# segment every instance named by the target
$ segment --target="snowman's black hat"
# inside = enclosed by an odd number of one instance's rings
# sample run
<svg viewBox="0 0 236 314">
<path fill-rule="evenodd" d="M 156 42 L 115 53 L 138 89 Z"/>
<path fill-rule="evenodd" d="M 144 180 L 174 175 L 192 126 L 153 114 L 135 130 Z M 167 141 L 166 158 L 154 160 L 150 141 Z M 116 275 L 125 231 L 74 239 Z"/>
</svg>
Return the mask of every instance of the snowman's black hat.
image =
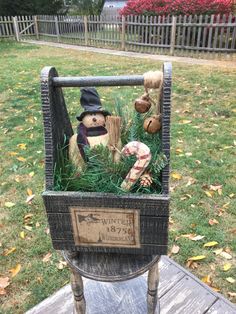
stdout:
<svg viewBox="0 0 236 314">
<path fill-rule="evenodd" d="M 81 105 L 84 109 L 84 110 L 80 115 L 76 117 L 79 121 L 83 121 L 82 120 L 86 114 L 97 113 L 102 113 L 104 116 L 111 115 L 108 111 L 102 109 L 101 101 L 99 95 L 97 91 L 94 87 L 85 87 L 87 88 L 81 88 L 80 90 L 81 92 L 81 96 L 80 101 Z"/>
</svg>

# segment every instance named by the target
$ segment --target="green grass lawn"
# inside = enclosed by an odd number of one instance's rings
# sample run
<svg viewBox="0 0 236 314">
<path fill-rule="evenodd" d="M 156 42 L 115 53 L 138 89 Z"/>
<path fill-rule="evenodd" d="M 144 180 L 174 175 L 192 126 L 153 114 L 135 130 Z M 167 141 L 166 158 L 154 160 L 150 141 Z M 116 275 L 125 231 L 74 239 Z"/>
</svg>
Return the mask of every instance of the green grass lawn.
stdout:
<svg viewBox="0 0 236 314">
<path fill-rule="evenodd" d="M 45 213 L 40 193 L 44 190 L 44 152 L 39 80 L 40 70 L 47 65 L 54 65 L 62 76 L 70 76 L 134 74 L 141 74 L 151 69 L 160 69 L 161 63 L 147 60 L 110 56 L 23 44 L 0 42 L 0 66 L 1 148 L 1 168 L 0 255 L 0 278 L 9 277 L 9 284 L 4 290 L 0 290 L 2 306 L 0 313 L 22 313 L 42 300 L 69 282 L 69 271 L 61 262 L 62 258 L 52 247 Z M 171 166 L 172 170 L 170 235 L 169 250 L 172 258 L 217 289 L 232 301 L 236 291 L 234 282 L 235 276 L 235 244 L 236 223 L 235 214 L 236 202 L 235 123 L 236 119 L 235 90 L 236 70 L 228 68 L 213 68 L 206 66 L 195 66 L 174 63 L 173 68 L 173 98 L 171 140 Z M 117 100 L 122 104 L 132 106 L 133 100 L 143 92 L 142 88 L 108 88 L 99 88 L 104 107 L 111 108 Z M 79 89 L 65 89 L 66 100 L 74 126 L 76 126 L 75 116 L 79 111 Z M 192 262 L 187 260 L 191 257 L 204 255 L 203 260 Z M 204 243 L 216 241 L 215 247 L 204 247 Z M 30 204 L 25 201 L 32 193 L 36 195 Z"/>
</svg>

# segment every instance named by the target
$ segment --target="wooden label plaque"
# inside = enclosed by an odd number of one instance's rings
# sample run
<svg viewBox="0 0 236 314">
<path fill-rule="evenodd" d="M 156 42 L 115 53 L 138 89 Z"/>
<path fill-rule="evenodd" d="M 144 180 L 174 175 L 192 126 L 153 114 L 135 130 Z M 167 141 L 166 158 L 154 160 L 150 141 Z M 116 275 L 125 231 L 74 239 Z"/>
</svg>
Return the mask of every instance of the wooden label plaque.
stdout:
<svg viewBox="0 0 236 314">
<path fill-rule="evenodd" d="M 101 208 L 70 207 L 75 245 L 84 246 L 94 246 L 115 247 L 140 248 L 140 214 L 138 210 L 132 209 Z"/>
</svg>

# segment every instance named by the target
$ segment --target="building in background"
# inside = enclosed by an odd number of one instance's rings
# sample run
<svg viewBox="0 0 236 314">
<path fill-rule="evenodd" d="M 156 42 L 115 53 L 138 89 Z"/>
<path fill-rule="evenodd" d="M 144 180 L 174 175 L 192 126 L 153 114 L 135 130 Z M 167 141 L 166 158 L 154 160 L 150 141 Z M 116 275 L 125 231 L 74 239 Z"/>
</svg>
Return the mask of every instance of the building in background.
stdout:
<svg viewBox="0 0 236 314">
<path fill-rule="evenodd" d="M 102 15 L 112 16 L 113 15 L 117 15 L 119 14 L 119 10 L 123 8 L 126 5 L 127 1 L 128 0 L 106 0 L 103 8 Z"/>
</svg>

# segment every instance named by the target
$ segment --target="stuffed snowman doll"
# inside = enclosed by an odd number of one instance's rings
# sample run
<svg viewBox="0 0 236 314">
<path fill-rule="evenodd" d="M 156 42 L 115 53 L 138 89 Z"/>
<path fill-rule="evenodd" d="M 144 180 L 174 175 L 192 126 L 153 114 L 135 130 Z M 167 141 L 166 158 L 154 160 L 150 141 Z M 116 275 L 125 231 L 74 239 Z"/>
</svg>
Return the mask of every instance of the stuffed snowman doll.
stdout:
<svg viewBox="0 0 236 314">
<path fill-rule="evenodd" d="M 69 157 L 72 162 L 78 169 L 82 168 L 87 160 L 88 160 L 85 151 L 85 146 L 93 147 L 97 145 L 102 145 L 107 146 L 109 141 L 109 135 L 105 125 L 106 125 L 106 117 L 111 114 L 107 111 L 102 109 L 100 98 L 96 89 L 91 87 L 87 87 L 85 88 L 81 88 L 81 97 L 80 99 L 81 105 L 85 110 L 80 115 L 76 117 L 80 122 L 78 127 L 77 134 L 75 134 L 70 138 L 69 145 Z"/>
</svg>

